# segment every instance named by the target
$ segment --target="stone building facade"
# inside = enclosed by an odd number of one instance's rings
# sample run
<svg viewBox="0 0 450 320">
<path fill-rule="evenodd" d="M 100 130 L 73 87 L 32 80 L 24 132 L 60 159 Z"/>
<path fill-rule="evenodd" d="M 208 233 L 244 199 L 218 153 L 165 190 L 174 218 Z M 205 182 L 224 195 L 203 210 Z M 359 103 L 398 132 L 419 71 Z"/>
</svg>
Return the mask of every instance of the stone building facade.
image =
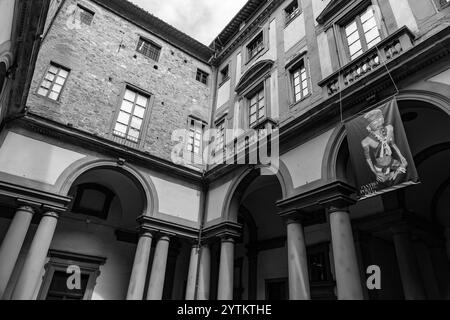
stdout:
<svg viewBox="0 0 450 320">
<path fill-rule="evenodd" d="M 190 300 L 229 299 L 450 299 L 450 221 L 446 213 L 450 200 L 450 134 L 448 130 L 450 110 L 450 2 L 443 0 L 352 0 L 249 0 L 208 48 L 126 0 L 54 0 L 48 6 L 47 20 L 41 31 L 40 47 L 26 102 L 5 106 L 14 117 L 2 122 L 0 137 L 0 277 L 0 293 L 3 299 L 186 299 Z M 421 181 L 418 185 L 357 202 L 344 122 L 393 96 L 397 99 L 402 118 Z M 179 142 L 173 133 L 183 129 L 187 131 L 181 153 L 196 156 L 206 148 L 200 134 L 214 128 L 216 155 L 234 158 L 242 138 L 257 128 L 279 133 L 279 169 L 269 176 L 264 165 L 203 164 L 175 163 L 172 158 Z M 370 291 L 365 282 L 373 265 L 381 271 L 382 288 Z M 73 273 L 80 275 L 81 288 L 69 289 L 66 280 Z M 223 134 L 229 128 L 231 136 Z"/>
</svg>

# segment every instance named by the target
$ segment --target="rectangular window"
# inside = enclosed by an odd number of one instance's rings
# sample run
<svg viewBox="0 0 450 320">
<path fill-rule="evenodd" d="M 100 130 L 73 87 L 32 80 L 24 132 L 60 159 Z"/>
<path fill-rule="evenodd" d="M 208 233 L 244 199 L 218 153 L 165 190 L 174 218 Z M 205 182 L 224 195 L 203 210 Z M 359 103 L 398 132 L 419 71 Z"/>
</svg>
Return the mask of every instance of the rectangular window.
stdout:
<svg viewBox="0 0 450 320">
<path fill-rule="evenodd" d="M 265 100 L 264 91 L 264 87 L 262 87 L 259 91 L 248 98 L 249 102 L 249 124 L 250 128 L 254 127 L 256 125 L 264 119 L 266 115 Z"/>
<path fill-rule="evenodd" d="M 291 71 L 292 83 L 293 84 L 294 102 L 298 102 L 304 98 L 309 94 L 309 90 L 307 74 L 306 68 L 304 62 L 302 64 Z"/>
<path fill-rule="evenodd" d="M 114 129 L 114 135 L 118 136 L 134 143 L 138 143 L 140 138 L 145 113 L 148 106 L 150 97 L 132 89 L 127 87 L 122 102 L 116 122 Z"/>
<path fill-rule="evenodd" d="M 363 13 L 357 16 L 354 20 L 347 24 L 344 28 L 345 37 L 347 42 L 350 58 L 352 60 L 358 57 L 366 51 L 374 46 L 381 41 L 381 36 L 379 28 L 377 24 L 375 16 L 375 12 L 372 6 L 369 6 Z"/>
<path fill-rule="evenodd" d="M 251 60 L 253 58 L 260 52 L 264 49 L 263 37 L 263 33 L 262 32 L 256 36 L 247 46 L 248 58 L 248 60 Z"/>
<path fill-rule="evenodd" d="M 196 78 L 196 80 L 204 84 L 207 84 L 208 80 L 209 74 L 200 69 L 197 69 Z"/>
<path fill-rule="evenodd" d="M 38 90 L 38 94 L 56 101 L 59 99 L 62 90 L 69 74 L 70 70 L 62 67 L 55 64 L 51 63 L 50 67 L 49 67 L 45 76 L 41 83 L 41 84 Z"/>
<path fill-rule="evenodd" d="M 224 152 L 225 142 L 225 120 L 223 120 L 217 124 L 216 127 L 217 133 L 215 139 L 215 144 L 216 148 L 215 149 L 215 153 L 216 155 L 222 152 Z"/>
<path fill-rule="evenodd" d="M 77 7 L 79 15 L 79 18 L 81 23 L 89 26 L 92 22 L 94 17 L 94 12 L 78 4 Z"/>
<path fill-rule="evenodd" d="M 96 282 L 100 274 L 100 266 L 106 262 L 105 258 L 79 254 L 49 249 L 49 260 L 45 268 L 46 270 L 38 296 L 38 300 L 91 300 Z M 79 288 L 70 288 L 67 282 L 77 276 L 79 275 Z M 70 281 L 72 284 L 74 281 Z"/>
<path fill-rule="evenodd" d="M 78 290 L 77 288 L 70 290 L 67 285 L 68 276 L 65 271 L 55 271 L 53 275 L 47 295 L 45 300 L 83 300 L 84 297 L 89 276 L 88 274 L 80 274 L 80 287 Z"/>
<path fill-rule="evenodd" d="M 301 13 L 301 9 L 299 5 L 298 0 L 294 0 L 290 5 L 285 8 L 285 18 L 286 24 L 293 20 L 296 17 Z"/>
<path fill-rule="evenodd" d="M 442 9 L 448 6 L 450 6 L 450 0 L 438 0 L 438 4 L 440 9 Z"/>
<path fill-rule="evenodd" d="M 189 134 L 187 142 L 187 151 L 193 155 L 202 155 L 203 135 L 206 125 L 204 122 L 191 118 L 189 118 Z"/>
<path fill-rule="evenodd" d="M 155 61 L 158 61 L 160 55 L 161 47 L 152 42 L 141 37 L 140 38 L 137 47 L 136 51 L 142 54 Z"/>
<path fill-rule="evenodd" d="M 307 252 L 309 276 L 311 283 L 318 283 L 332 281 L 331 269 L 329 255 L 329 243 L 324 243 L 307 248 Z"/>
<path fill-rule="evenodd" d="M 222 69 L 221 68 L 220 75 L 220 79 L 219 83 L 222 83 L 226 81 L 227 79 L 228 81 L 229 75 L 229 67 L 228 65 L 226 66 Z"/>
</svg>

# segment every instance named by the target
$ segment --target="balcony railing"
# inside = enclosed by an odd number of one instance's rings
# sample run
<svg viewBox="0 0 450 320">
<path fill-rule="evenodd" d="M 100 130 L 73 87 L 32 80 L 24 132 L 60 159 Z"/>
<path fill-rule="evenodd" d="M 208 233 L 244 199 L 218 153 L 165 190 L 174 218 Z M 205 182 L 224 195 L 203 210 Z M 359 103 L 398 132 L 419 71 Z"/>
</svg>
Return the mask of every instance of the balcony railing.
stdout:
<svg viewBox="0 0 450 320">
<path fill-rule="evenodd" d="M 135 138 L 130 136 L 128 136 L 124 133 L 116 131 L 114 131 L 112 135 L 112 141 L 131 148 L 135 148 L 135 149 L 139 148 L 140 143 L 140 139 Z"/>
<path fill-rule="evenodd" d="M 278 128 L 277 123 L 269 118 L 262 122 L 259 126 L 251 130 L 250 129 L 235 137 L 225 144 L 224 151 L 222 152 L 217 152 L 213 158 L 215 163 L 220 163 L 220 160 L 229 163 L 238 163 L 245 162 L 245 158 L 249 156 L 249 152 L 256 152 L 255 155 L 257 155 L 257 148 L 259 148 L 261 144 L 269 142 L 273 132 Z M 269 152 L 270 150 L 270 144 L 268 144 Z"/>
<path fill-rule="evenodd" d="M 349 63 L 323 80 L 319 82 L 319 85 L 324 88 L 329 96 L 331 96 L 340 91 L 340 86 L 344 89 L 350 86 L 400 55 L 404 52 L 413 47 L 414 34 L 406 27 L 403 27 L 384 39 L 374 47 L 366 51 L 363 55 Z"/>
</svg>

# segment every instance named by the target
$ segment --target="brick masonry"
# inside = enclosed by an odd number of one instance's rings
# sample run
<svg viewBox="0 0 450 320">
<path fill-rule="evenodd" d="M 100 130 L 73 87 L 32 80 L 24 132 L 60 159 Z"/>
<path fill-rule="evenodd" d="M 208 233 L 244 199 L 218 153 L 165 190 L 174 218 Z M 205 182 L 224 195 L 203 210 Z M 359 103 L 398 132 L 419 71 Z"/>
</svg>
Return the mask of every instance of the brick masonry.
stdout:
<svg viewBox="0 0 450 320">
<path fill-rule="evenodd" d="M 187 117 L 192 114 L 209 122 L 211 100 L 209 87 L 195 80 L 197 67 L 211 73 L 210 67 L 188 54 L 167 43 L 117 15 L 88 1 L 79 1 L 67 0 L 61 9 L 43 42 L 38 59 L 27 104 L 31 112 L 64 124 L 70 124 L 74 127 L 102 137 L 112 138 L 111 133 L 126 82 L 154 95 L 154 102 L 146 112 L 151 112 L 147 128 L 141 136 L 145 139 L 143 150 L 159 157 L 170 160 L 170 154 L 175 142 L 171 142 L 172 131 L 187 127 Z M 39 96 L 36 92 L 51 61 L 69 68 L 71 72 L 58 102 Z M 156 62 L 135 51 L 139 36 L 143 36 L 162 46 L 159 62 Z M 74 10 L 77 3 L 81 3 L 96 13 L 91 26 L 81 24 L 81 28 L 74 28 Z"/>
</svg>

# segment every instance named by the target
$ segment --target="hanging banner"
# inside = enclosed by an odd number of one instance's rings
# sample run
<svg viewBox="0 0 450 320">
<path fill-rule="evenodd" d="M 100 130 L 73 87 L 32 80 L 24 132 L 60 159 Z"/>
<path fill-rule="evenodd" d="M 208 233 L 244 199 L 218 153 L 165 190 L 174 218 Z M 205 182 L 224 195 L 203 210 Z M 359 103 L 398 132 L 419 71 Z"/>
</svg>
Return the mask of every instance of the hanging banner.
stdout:
<svg viewBox="0 0 450 320">
<path fill-rule="evenodd" d="M 375 196 L 401 188 L 410 185 L 418 183 L 418 176 L 397 105 L 397 101 L 394 99 L 385 104 L 350 121 L 346 125 L 349 150 L 351 160 L 356 177 L 360 200 Z"/>
</svg>

